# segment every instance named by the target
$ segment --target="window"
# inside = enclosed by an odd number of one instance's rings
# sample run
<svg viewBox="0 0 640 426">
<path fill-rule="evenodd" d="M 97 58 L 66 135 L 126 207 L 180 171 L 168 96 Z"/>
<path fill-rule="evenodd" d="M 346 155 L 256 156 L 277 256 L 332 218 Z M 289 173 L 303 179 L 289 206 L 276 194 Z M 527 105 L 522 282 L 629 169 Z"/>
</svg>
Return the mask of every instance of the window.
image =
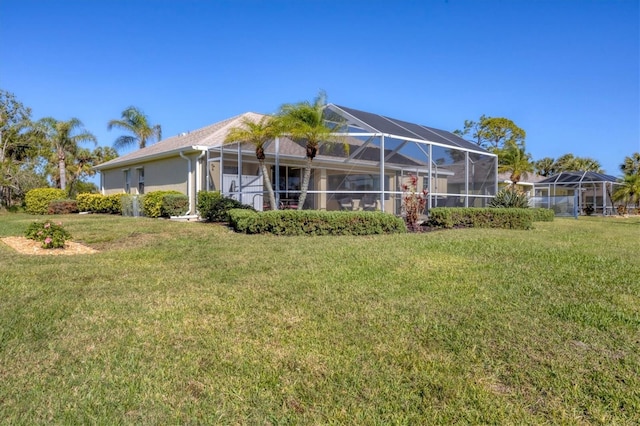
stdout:
<svg viewBox="0 0 640 426">
<path fill-rule="evenodd" d="M 144 168 L 141 168 L 137 169 L 138 173 L 138 194 L 144 194 Z"/>
<path fill-rule="evenodd" d="M 129 169 L 125 170 L 124 171 L 124 190 L 126 194 L 130 193 L 131 178 Z"/>
<path fill-rule="evenodd" d="M 369 192 L 373 191 L 377 192 L 381 190 L 380 183 L 380 178 L 379 174 L 333 174 L 328 177 L 328 190 L 349 191 L 358 192 L 365 191 Z M 391 179 L 391 176 L 385 174 L 384 191 L 389 191 Z"/>
</svg>

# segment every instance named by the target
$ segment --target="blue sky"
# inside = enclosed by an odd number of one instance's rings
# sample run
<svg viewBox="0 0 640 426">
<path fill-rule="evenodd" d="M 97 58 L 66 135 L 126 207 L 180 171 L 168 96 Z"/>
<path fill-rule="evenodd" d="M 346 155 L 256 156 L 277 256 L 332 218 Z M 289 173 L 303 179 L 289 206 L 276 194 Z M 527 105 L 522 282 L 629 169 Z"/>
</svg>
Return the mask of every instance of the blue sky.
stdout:
<svg viewBox="0 0 640 426">
<path fill-rule="evenodd" d="M 311 100 L 322 88 L 328 93 L 329 102 L 447 130 L 462 128 L 465 119 L 476 119 L 483 114 L 510 118 L 527 132 L 527 149 L 536 159 L 568 153 L 596 158 L 609 174 L 619 175 L 618 166 L 626 156 L 640 150 L 640 4 L 639 0 L 514 0 L 510 1 L 476 0 L 238 0 L 232 1 L 170 0 L 0 0 L 0 88 L 14 93 L 20 101 L 32 108 L 34 119 L 49 116 L 62 120 L 77 117 L 97 136 L 100 145 L 110 145 L 122 132 L 106 130 L 106 123 L 131 104 L 143 109 L 154 124 L 162 124 L 164 137 L 195 129 L 247 111 L 273 113 L 283 103 Z"/>
</svg>

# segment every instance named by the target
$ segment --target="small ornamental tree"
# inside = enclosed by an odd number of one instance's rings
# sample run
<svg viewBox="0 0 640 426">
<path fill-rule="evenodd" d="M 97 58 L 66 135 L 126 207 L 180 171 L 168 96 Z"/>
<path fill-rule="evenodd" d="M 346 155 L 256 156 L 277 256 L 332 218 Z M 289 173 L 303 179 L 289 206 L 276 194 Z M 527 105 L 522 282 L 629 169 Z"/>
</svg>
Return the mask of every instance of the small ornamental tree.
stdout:
<svg viewBox="0 0 640 426">
<path fill-rule="evenodd" d="M 425 188 L 420 192 L 417 191 L 417 176 L 410 174 L 408 183 L 403 183 L 401 188 L 403 192 L 402 199 L 402 206 L 405 213 L 405 219 L 408 230 L 415 231 L 418 229 L 418 217 L 424 212 L 426 205 L 428 192 Z"/>
</svg>

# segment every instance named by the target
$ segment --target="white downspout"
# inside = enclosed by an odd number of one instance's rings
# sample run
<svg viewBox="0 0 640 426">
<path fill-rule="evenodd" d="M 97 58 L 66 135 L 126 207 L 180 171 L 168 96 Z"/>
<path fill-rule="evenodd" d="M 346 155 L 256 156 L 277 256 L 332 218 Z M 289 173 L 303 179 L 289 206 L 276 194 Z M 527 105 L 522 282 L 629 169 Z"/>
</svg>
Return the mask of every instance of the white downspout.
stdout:
<svg viewBox="0 0 640 426">
<path fill-rule="evenodd" d="M 180 157 L 186 160 L 188 165 L 187 188 L 187 194 L 189 198 L 189 211 L 185 213 L 185 216 L 190 215 L 193 209 L 193 201 L 191 184 L 192 176 L 192 167 L 191 160 L 187 157 L 184 155 L 182 151 L 179 152 Z"/>
</svg>

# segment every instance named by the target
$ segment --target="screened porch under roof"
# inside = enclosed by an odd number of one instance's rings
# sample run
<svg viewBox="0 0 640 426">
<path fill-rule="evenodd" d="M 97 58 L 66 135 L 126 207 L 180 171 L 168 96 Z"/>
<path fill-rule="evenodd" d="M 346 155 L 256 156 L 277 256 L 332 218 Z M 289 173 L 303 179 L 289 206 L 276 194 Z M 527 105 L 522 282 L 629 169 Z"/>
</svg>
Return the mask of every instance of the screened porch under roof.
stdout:
<svg viewBox="0 0 640 426">
<path fill-rule="evenodd" d="M 557 215 L 565 215 L 584 214 L 590 211 L 596 214 L 614 214 L 614 204 L 611 198 L 615 186 L 620 184 L 616 177 L 591 171 L 567 171 L 553 175 L 534 184 L 534 191 L 535 195 L 532 200 L 535 207 L 553 208 Z M 569 203 L 574 207 L 566 207 Z"/>
<path fill-rule="evenodd" d="M 335 133 L 341 137 L 340 143 L 322 143 L 313 161 L 311 182 L 304 208 L 328 210 L 349 209 L 380 210 L 395 214 L 402 214 L 402 187 L 412 175 L 417 177 L 418 191 L 428 190 L 428 207 L 445 206 L 486 206 L 497 191 L 497 156 L 450 132 L 337 105 L 330 104 L 325 107 L 325 119 L 329 125 L 333 124 Z M 210 189 L 218 189 L 241 200 L 253 200 L 256 208 L 256 197 L 265 195 L 255 184 L 249 189 L 237 183 L 252 181 L 249 175 L 259 174 L 253 148 L 247 144 L 242 144 L 239 150 L 237 144 L 210 149 L 209 154 L 210 161 L 217 161 L 220 168 L 209 171 L 213 177 L 216 173 L 220 176 Z M 267 163 L 277 198 L 282 201 L 279 206 L 296 206 L 305 159 L 304 142 L 282 137 L 269 143 L 265 150 Z M 224 183 L 222 179 L 233 180 L 234 185 Z"/>
</svg>

